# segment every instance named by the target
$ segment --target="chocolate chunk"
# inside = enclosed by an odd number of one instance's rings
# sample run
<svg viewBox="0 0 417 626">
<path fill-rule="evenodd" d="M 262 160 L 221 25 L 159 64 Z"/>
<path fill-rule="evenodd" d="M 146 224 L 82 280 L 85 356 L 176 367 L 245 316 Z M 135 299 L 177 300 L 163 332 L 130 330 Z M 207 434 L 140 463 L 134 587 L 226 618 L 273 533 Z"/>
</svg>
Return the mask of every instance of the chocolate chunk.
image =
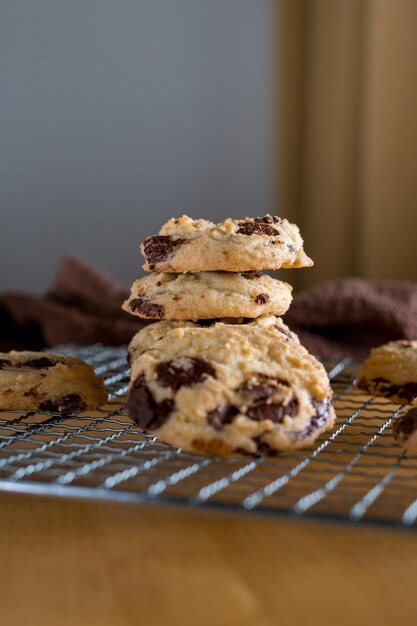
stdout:
<svg viewBox="0 0 417 626">
<path fill-rule="evenodd" d="M 0 359 L 0 369 L 17 368 L 24 368 L 26 367 L 36 369 L 44 369 L 52 367 L 61 361 L 53 361 L 46 357 L 41 357 L 39 358 L 33 359 L 20 363 L 13 363 L 9 360 L 5 359 Z"/>
<path fill-rule="evenodd" d="M 276 423 L 282 422 L 285 415 L 293 416 L 297 414 L 298 410 L 298 401 L 294 398 L 284 405 L 285 398 L 278 385 L 290 386 L 287 381 L 279 379 L 268 379 L 248 383 L 241 387 L 240 392 L 243 402 L 248 405 L 246 412 L 246 416 L 251 419 L 258 421 L 268 419 Z"/>
<path fill-rule="evenodd" d="M 230 405 L 228 406 L 224 406 L 218 407 L 212 411 L 208 413 L 207 417 L 207 421 L 211 426 L 217 430 L 221 430 L 225 424 L 230 424 L 233 420 L 233 419 L 239 411 L 236 407 Z"/>
<path fill-rule="evenodd" d="M 394 435 L 397 439 L 399 438 L 406 439 L 413 433 L 417 430 L 417 408 L 412 408 L 405 414 L 396 419 L 392 427 Z"/>
<path fill-rule="evenodd" d="M 45 401 L 40 404 L 40 410 L 45 411 L 57 412 L 64 413 L 68 413 L 78 411 L 82 411 L 86 409 L 86 403 L 81 399 L 80 395 L 76 394 L 68 394 L 57 399 L 53 401 L 49 400 Z"/>
<path fill-rule="evenodd" d="M 177 361 L 170 361 L 161 363 L 157 366 L 156 371 L 158 382 L 162 385 L 177 390 L 183 386 L 190 386 L 202 382 L 208 376 L 216 377 L 215 369 L 205 360 L 197 358 L 189 358 L 185 357 Z"/>
<path fill-rule="evenodd" d="M 53 367 L 60 361 L 53 361 L 46 357 L 40 357 L 40 358 L 29 360 L 17 366 L 24 367 L 28 367 L 36 369 L 44 369 Z"/>
<path fill-rule="evenodd" d="M 326 423 L 328 419 L 330 410 L 331 402 L 331 398 L 329 397 L 322 400 L 315 398 L 312 399 L 312 403 L 316 411 L 315 415 L 311 419 L 309 425 L 305 427 L 301 432 L 292 433 L 292 436 L 297 439 L 303 439 L 308 437 L 312 435 L 314 431 L 318 429 L 323 427 Z"/>
<path fill-rule="evenodd" d="M 266 216 L 255 218 L 254 222 L 269 224 L 275 223 L 277 224 L 282 223 L 283 219 L 277 216 L 266 215 Z"/>
<path fill-rule="evenodd" d="M 258 294 L 255 298 L 255 303 L 259 305 L 263 305 L 264 304 L 270 300 L 270 298 L 268 294 L 260 293 L 262 294 Z"/>
<path fill-rule="evenodd" d="M 390 395 L 396 395 L 408 403 L 412 403 L 415 398 L 417 398 L 417 382 L 409 382 L 403 385 L 391 385 L 388 389 L 384 389 L 384 393 L 386 392 Z"/>
<path fill-rule="evenodd" d="M 239 227 L 236 232 L 237 234 L 250 235 L 267 235 L 269 236 L 278 235 L 279 233 L 275 228 L 266 223 L 258 222 L 243 222 L 245 221 L 237 223 Z"/>
<path fill-rule="evenodd" d="M 256 437 L 252 439 L 256 446 L 256 452 L 250 452 L 242 448 L 239 448 L 235 451 L 245 456 L 255 457 L 256 458 L 260 456 L 276 456 L 278 455 L 277 451 L 273 450 L 266 442 L 262 441 L 261 437 Z"/>
<path fill-rule="evenodd" d="M 160 403 L 156 403 L 146 383 L 145 375 L 142 375 L 135 380 L 130 389 L 127 406 L 129 414 L 133 419 L 141 428 L 153 430 L 160 428 L 168 419 L 175 409 L 175 403 L 171 400 L 165 400 Z"/>
<path fill-rule="evenodd" d="M 256 381 L 247 383 L 240 388 L 240 393 L 243 400 L 246 404 L 255 402 L 260 400 L 264 400 L 269 397 L 275 394 L 281 395 L 277 384 L 283 385 L 288 387 L 289 386 L 288 382 L 283 379 L 276 378 L 276 379 L 268 378 L 265 380 Z"/>
<path fill-rule="evenodd" d="M 147 261 L 153 263 L 157 263 L 165 261 L 171 256 L 176 247 L 180 246 L 185 240 L 183 239 L 173 239 L 169 236 L 154 236 L 146 239 L 144 243 L 144 254 Z"/>
<path fill-rule="evenodd" d="M 376 377 L 369 382 L 372 383 L 376 386 L 378 393 L 387 397 L 397 396 L 404 400 L 408 403 L 412 403 L 417 396 L 417 382 L 409 382 L 402 385 L 391 384 L 387 379 L 380 377 Z M 364 379 L 360 379 L 358 382 L 358 387 L 365 390 L 369 390 L 369 383 Z"/>
<path fill-rule="evenodd" d="M 275 423 L 281 423 L 286 415 L 292 417 L 297 414 L 299 406 L 297 400 L 293 398 L 286 406 L 282 403 L 270 403 L 263 402 L 257 403 L 252 406 L 248 407 L 247 414 L 246 412 L 247 417 L 256 421 L 269 420 Z"/>
<path fill-rule="evenodd" d="M 137 312 L 149 318 L 156 318 L 160 319 L 164 317 L 165 313 L 165 309 L 162 305 L 146 302 L 142 298 L 138 298 L 133 300 L 129 303 L 129 307 L 132 312 Z"/>
<path fill-rule="evenodd" d="M 277 451 L 273 450 L 265 441 L 262 441 L 261 437 L 257 437 L 252 440 L 256 443 L 257 447 L 257 451 L 260 455 L 265 456 L 277 456 Z"/>
</svg>

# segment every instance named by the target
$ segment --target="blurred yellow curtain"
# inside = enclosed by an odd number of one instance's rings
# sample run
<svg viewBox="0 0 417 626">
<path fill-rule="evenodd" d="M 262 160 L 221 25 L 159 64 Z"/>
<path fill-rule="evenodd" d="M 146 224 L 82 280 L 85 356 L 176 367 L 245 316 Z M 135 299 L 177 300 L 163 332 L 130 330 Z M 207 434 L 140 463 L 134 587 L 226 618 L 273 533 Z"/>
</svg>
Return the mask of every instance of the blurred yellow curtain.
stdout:
<svg viewBox="0 0 417 626">
<path fill-rule="evenodd" d="M 296 286 L 304 287 L 321 280 L 351 275 L 373 278 L 417 279 L 417 62 L 417 0 L 277 0 L 275 4 L 277 31 L 277 172 L 276 200 L 278 212 L 296 221 L 302 229 L 307 251 L 316 261 L 315 269 L 297 272 Z"/>
</svg>

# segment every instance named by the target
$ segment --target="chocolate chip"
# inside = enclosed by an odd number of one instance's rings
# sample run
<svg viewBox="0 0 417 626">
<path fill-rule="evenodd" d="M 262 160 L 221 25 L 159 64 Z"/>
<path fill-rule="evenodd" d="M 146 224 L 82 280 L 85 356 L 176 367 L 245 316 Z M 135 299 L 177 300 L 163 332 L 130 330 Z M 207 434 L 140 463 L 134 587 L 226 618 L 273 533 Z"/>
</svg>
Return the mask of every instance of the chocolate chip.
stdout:
<svg viewBox="0 0 417 626">
<path fill-rule="evenodd" d="M 57 399 L 53 401 L 49 400 L 45 401 L 40 404 L 40 410 L 45 411 L 58 412 L 62 413 L 66 413 L 78 411 L 82 411 L 86 409 L 86 403 L 81 399 L 80 395 L 76 394 L 68 394 Z"/>
<path fill-rule="evenodd" d="M 411 403 L 417 396 L 417 382 L 409 382 L 402 385 L 391 384 L 387 379 L 381 377 L 377 377 L 369 381 L 376 386 L 377 392 L 386 397 L 397 396 L 409 403 Z M 369 390 L 369 383 L 364 379 L 360 379 L 358 382 L 358 387 L 365 390 Z"/>
<path fill-rule="evenodd" d="M 174 295 L 172 298 L 173 301 L 179 301 L 181 300 L 181 296 L 177 295 Z"/>
<path fill-rule="evenodd" d="M 255 222 L 243 222 L 245 221 L 237 223 L 239 227 L 236 232 L 237 234 L 250 235 L 267 235 L 269 236 L 278 235 L 279 233 L 275 228 L 266 223 Z"/>
<path fill-rule="evenodd" d="M 40 358 L 29 360 L 21 364 L 19 364 L 19 366 L 28 367 L 36 369 L 44 369 L 48 368 L 53 367 L 57 364 L 57 361 L 53 361 L 50 359 L 46 357 L 40 357 Z"/>
<path fill-rule="evenodd" d="M 268 294 L 260 293 L 262 294 L 258 294 L 255 298 L 255 303 L 259 305 L 263 305 L 270 300 L 270 298 Z"/>
<path fill-rule="evenodd" d="M 41 358 L 32 359 L 21 363 L 17 363 L 13 364 L 10 360 L 4 359 L 0 359 L 0 369 L 17 368 L 24 368 L 26 367 L 36 369 L 44 369 L 52 367 L 61 361 L 53 361 L 46 357 L 39 357 Z"/>
<path fill-rule="evenodd" d="M 137 312 L 149 318 L 155 318 L 162 319 L 165 314 L 165 310 L 163 306 L 154 303 L 146 302 L 140 298 L 130 300 L 129 307 L 132 312 Z"/>
<path fill-rule="evenodd" d="M 244 403 L 246 404 L 255 402 L 259 400 L 263 400 L 275 394 L 280 395 L 280 391 L 276 384 L 287 386 L 288 388 L 289 383 L 283 379 L 276 378 L 274 379 L 267 378 L 266 380 L 258 380 L 247 383 L 241 387 L 239 391 Z"/>
<path fill-rule="evenodd" d="M 157 366 L 156 371 L 158 382 L 163 386 L 169 387 L 176 390 L 183 386 L 190 386 L 202 382 L 208 376 L 216 377 L 215 369 L 206 361 L 202 359 L 185 357 L 177 361 L 170 361 L 161 363 Z"/>
<path fill-rule="evenodd" d="M 171 400 L 165 400 L 160 403 L 156 403 L 146 383 L 145 375 L 141 375 L 135 380 L 130 389 L 127 406 L 129 414 L 133 419 L 141 428 L 153 430 L 161 427 L 168 419 L 175 409 L 175 403 Z"/>
<path fill-rule="evenodd" d="M 393 425 L 393 433 L 396 438 L 407 438 L 413 433 L 417 430 L 417 408 L 412 408 L 405 414 L 396 419 Z"/>
<path fill-rule="evenodd" d="M 256 446 L 256 452 L 250 452 L 242 448 L 239 448 L 235 451 L 245 456 L 255 457 L 264 456 L 276 456 L 278 455 L 277 451 L 273 450 L 266 442 L 262 441 L 261 437 L 256 437 L 252 439 Z"/>
<path fill-rule="evenodd" d="M 256 421 L 269 420 L 275 423 L 281 423 L 286 415 L 292 417 L 296 415 L 298 411 L 299 405 L 297 400 L 293 399 L 285 406 L 283 402 L 279 403 L 270 403 L 263 402 L 257 403 L 247 408 L 246 416 Z"/>
<path fill-rule="evenodd" d="M 261 437 L 257 437 L 252 440 L 256 443 L 257 447 L 257 451 L 260 455 L 265 456 L 265 455 L 270 456 L 277 456 L 277 451 L 273 450 L 265 441 L 262 441 Z"/>
<path fill-rule="evenodd" d="M 330 410 L 331 402 L 331 398 L 329 397 L 321 400 L 316 398 L 312 398 L 312 403 L 317 412 L 313 415 L 310 421 L 310 424 L 305 427 L 301 432 L 292 433 L 292 437 L 296 439 L 303 439 L 311 436 L 314 432 L 316 430 L 323 427 L 326 423 L 328 419 Z"/>
<path fill-rule="evenodd" d="M 255 218 L 254 221 L 260 223 L 272 224 L 273 223 L 282 223 L 283 219 L 277 216 L 266 215 L 266 216 Z"/>
<path fill-rule="evenodd" d="M 296 250 L 295 246 L 294 246 L 291 244 L 287 244 L 287 247 L 290 252 L 295 252 Z"/>
<path fill-rule="evenodd" d="M 221 430 L 225 424 L 230 424 L 235 416 L 238 412 L 238 408 L 228 405 L 230 406 L 224 406 L 218 407 L 212 411 L 207 414 L 207 420 L 208 424 L 217 430 Z"/>
<path fill-rule="evenodd" d="M 154 236 L 146 239 L 144 243 L 144 253 L 145 257 L 148 262 L 157 263 L 165 261 L 171 256 L 176 247 L 180 246 L 185 240 L 183 239 L 173 239 L 169 236 Z"/>
</svg>

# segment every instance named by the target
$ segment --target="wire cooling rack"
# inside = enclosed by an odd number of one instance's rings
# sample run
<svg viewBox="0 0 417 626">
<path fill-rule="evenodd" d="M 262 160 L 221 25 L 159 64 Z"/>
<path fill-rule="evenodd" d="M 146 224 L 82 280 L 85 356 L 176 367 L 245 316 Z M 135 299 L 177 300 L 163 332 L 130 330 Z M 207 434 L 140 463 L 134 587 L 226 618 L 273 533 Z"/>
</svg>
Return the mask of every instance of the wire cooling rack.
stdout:
<svg viewBox="0 0 417 626">
<path fill-rule="evenodd" d="M 0 490 L 7 491 L 106 499 L 115 501 L 148 502 L 214 508 L 242 513 L 256 512 L 279 516 L 294 516 L 417 528 L 417 458 L 402 450 L 392 437 L 391 424 L 402 408 L 384 399 L 368 396 L 354 387 L 355 365 L 349 360 L 325 364 L 332 382 L 337 420 L 333 431 L 320 437 L 313 448 L 271 458 L 237 458 L 231 459 L 207 458 L 187 453 L 164 444 L 153 436 L 141 433 L 128 418 L 124 403 L 129 374 L 125 348 L 107 348 L 97 345 L 87 347 L 61 346 L 54 351 L 80 357 L 94 366 L 97 374 L 104 377 L 109 393 L 109 402 L 104 409 L 62 416 L 48 412 L 39 413 L 16 411 L 0 412 Z"/>
</svg>

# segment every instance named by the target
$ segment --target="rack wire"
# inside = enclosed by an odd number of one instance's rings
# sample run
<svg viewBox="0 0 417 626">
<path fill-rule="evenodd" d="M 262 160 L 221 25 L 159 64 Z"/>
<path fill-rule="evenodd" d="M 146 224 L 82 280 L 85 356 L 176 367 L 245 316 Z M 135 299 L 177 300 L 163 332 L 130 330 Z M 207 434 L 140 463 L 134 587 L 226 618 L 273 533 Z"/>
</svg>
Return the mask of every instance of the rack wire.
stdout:
<svg viewBox="0 0 417 626">
<path fill-rule="evenodd" d="M 323 434 L 312 448 L 275 457 L 218 459 L 197 456 L 166 445 L 154 436 L 142 433 L 129 419 L 124 405 L 129 375 L 125 347 L 110 348 L 97 345 L 88 347 L 60 346 L 55 351 L 80 357 L 93 365 L 97 374 L 104 377 L 109 393 L 109 402 L 103 409 L 68 415 L 15 411 L 0 412 L 0 490 L 5 491 L 199 507 L 247 514 L 255 512 L 276 516 L 289 516 L 417 528 L 417 458 L 400 448 L 392 436 L 391 423 L 403 409 L 385 399 L 368 396 L 354 387 L 356 367 L 349 359 L 325 364 L 332 382 L 337 420 L 333 432 Z"/>
</svg>

